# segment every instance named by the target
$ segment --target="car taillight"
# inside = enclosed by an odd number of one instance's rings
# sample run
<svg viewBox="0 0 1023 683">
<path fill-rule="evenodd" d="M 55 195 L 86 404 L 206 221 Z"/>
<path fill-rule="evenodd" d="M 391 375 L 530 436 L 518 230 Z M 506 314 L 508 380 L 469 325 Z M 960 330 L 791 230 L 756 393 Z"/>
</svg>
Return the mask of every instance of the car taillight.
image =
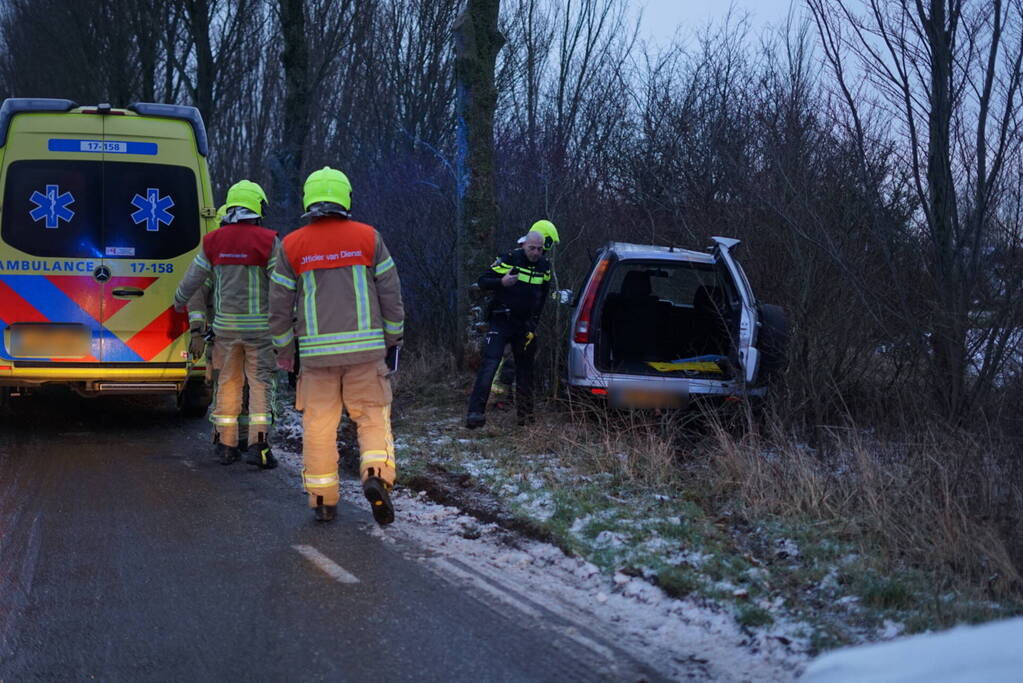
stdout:
<svg viewBox="0 0 1023 683">
<path fill-rule="evenodd" d="M 591 393 L 595 395 L 605 396 L 608 395 L 608 390 L 603 388 L 591 388 Z"/>
<path fill-rule="evenodd" d="M 579 343 L 590 343 L 591 321 L 593 307 L 597 292 L 609 264 L 608 259 L 602 259 L 598 264 L 582 298 L 582 302 L 574 333 L 574 342 Z"/>
</svg>

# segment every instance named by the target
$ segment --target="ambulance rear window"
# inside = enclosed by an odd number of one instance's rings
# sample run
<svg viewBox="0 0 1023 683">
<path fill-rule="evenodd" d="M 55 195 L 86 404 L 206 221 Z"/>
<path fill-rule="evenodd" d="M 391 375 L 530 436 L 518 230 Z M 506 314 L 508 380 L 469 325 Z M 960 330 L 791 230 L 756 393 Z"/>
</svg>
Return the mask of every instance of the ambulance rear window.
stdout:
<svg viewBox="0 0 1023 683">
<path fill-rule="evenodd" d="M 112 161 L 24 160 L 11 163 L 7 171 L 0 231 L 5 242 L 13 247 L 38 257 L 91 258 L 167 259 L 186 253 L 197 245 L 200 237 L 196 176 L 190 168 L 177 166 Z"/>
<path fill-rule="evenodd" d="M 96 258 L 102 256 L 102 161 L 40 161 L 32 160 L 12 162 L 7 171 L 0 231 L 6 244 L 34 256 L 74 258 Z"/>
<path fill-rule="evenodd" d="M 166 259 L 176 257 L 193 249 L 200 240 L 200 224 L 196 176 L 190 168 L 178 166 L 107 161 L 105 165 L 104 239 L 105 255 L 149 259 Z M 126 250 L 134 253 L 112 253 L 112 250 Z"/>
</svg>

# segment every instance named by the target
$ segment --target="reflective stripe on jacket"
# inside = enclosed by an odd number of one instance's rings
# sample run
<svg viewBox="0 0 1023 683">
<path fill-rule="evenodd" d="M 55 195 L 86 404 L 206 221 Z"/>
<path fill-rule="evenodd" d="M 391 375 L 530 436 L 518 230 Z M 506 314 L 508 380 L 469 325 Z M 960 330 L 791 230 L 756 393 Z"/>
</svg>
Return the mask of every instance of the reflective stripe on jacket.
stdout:
<svg viewBox="0 0 1023 683">
<path fill-rule="evenodd" d="M 232 337 L 266 336 L 269 331 L 269 314 L 268 293 L 269 277 L 274 266 L 278 242 L 275 232 L 261 226 L 241 223 L 225 225 L 204 236 L 202 250 L 197 254 L 175 294 L 175 302 L 187 303 L 208 279 L 212 279 L 213 318 L 212 327 L 217 335 Z"/>
<path fill-rule="evenodd" d="M 511 318 L 531 330 L 535 330 L 541 313 L 547 298 L 551 276 L 550 263 L 543 257 L 532 263 L 525 255 L 523 249 L 519 248 L 512 251 L 496 260 L 488 271 L 479 277 L 478 284 L 481 289 L 494 292 L 494 298 L 491 304 L 491 315 L 496 311 L 507 311 Z M 502 277 L 513 270 L 517 270 L 517 281 L 510 287 L 504 287 L 501 283 Z"/>
<path fill-rule="evenodd" d="M 297 339 L 301 363 L 310 367 L 350 365 L 384 359 L 387 347 L 400 343 L 404 332 L 404 313 L 397 270 L 379 233 L 370 225 L 332 216 L 319 219 L 287 235 L 282 242 L 274 271 L 271 275 L 270 328 L 274 345 L 281 349 Z"/>
</svg>

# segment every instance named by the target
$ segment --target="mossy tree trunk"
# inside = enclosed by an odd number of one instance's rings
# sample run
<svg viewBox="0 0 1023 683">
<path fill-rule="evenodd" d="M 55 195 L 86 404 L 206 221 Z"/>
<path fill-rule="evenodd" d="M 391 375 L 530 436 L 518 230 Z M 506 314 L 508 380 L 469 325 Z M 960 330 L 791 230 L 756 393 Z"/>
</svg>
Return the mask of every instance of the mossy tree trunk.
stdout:
<svg viewBox="0 0 1023 683">
<path fill-rule="evenodd" d="M 493 133 L 497 94 L 495 83 L 495 70 L 497 55 L 506 40 L 498 29 L 499 0 L 468 0 L 467 6 L 455 24 L 456 130 L 456 163 L 458 202 L 457 248 L 458 264 L 456 299 L 459 325 L 457 356 L 461 367 L 475 347 L 479 334 L 475 325 L 479 318 L 471 312 L 470 285 L 491 262 L 495 254 L 495 229 L 498 218 L 494 190 L 494 146 Z"/>
<path fill-rule="evenodd" d="M 300 192 L 303 180 L 301 175 L 305 137 L 310 121 L 310 107 L 309 60 L 305 16 L 305 0 L 278 0 L 282 44 L 281 59 L 285 82 L 285 99 L 283 111 L 283 133 L 280 148 L 271 170 L 274 183 L 274 213 L 283 218 L 281 228 L 293 227 L 292 223 L 302 211 Z"/>
</svg>

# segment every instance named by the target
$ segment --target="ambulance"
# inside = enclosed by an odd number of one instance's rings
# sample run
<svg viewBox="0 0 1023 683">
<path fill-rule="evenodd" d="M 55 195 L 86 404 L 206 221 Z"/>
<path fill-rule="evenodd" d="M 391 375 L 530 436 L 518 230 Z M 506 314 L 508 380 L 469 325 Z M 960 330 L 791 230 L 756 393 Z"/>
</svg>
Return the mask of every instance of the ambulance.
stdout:
<svg viewBox="0 0 1023 683">
<path fill-rule="evenodd" d="M 193 367 L 188 356 L 188 318 L 173 310 L 173 294 L 206 233 L 215 228 L 215 209 L 207 164 L 208 143 L 201 116 L 195 107 L 138 102 L 123 109 L 104 104 L 82 107 L 67 99 L 7 98 L 0 107 L 0 371 L 0 402 L 45 384 L 63 384 L 83 395 L 154 393 L 175 394 L 184 413 L 202 415 L 210 399 L 201 367 Z"/>
</svg>

